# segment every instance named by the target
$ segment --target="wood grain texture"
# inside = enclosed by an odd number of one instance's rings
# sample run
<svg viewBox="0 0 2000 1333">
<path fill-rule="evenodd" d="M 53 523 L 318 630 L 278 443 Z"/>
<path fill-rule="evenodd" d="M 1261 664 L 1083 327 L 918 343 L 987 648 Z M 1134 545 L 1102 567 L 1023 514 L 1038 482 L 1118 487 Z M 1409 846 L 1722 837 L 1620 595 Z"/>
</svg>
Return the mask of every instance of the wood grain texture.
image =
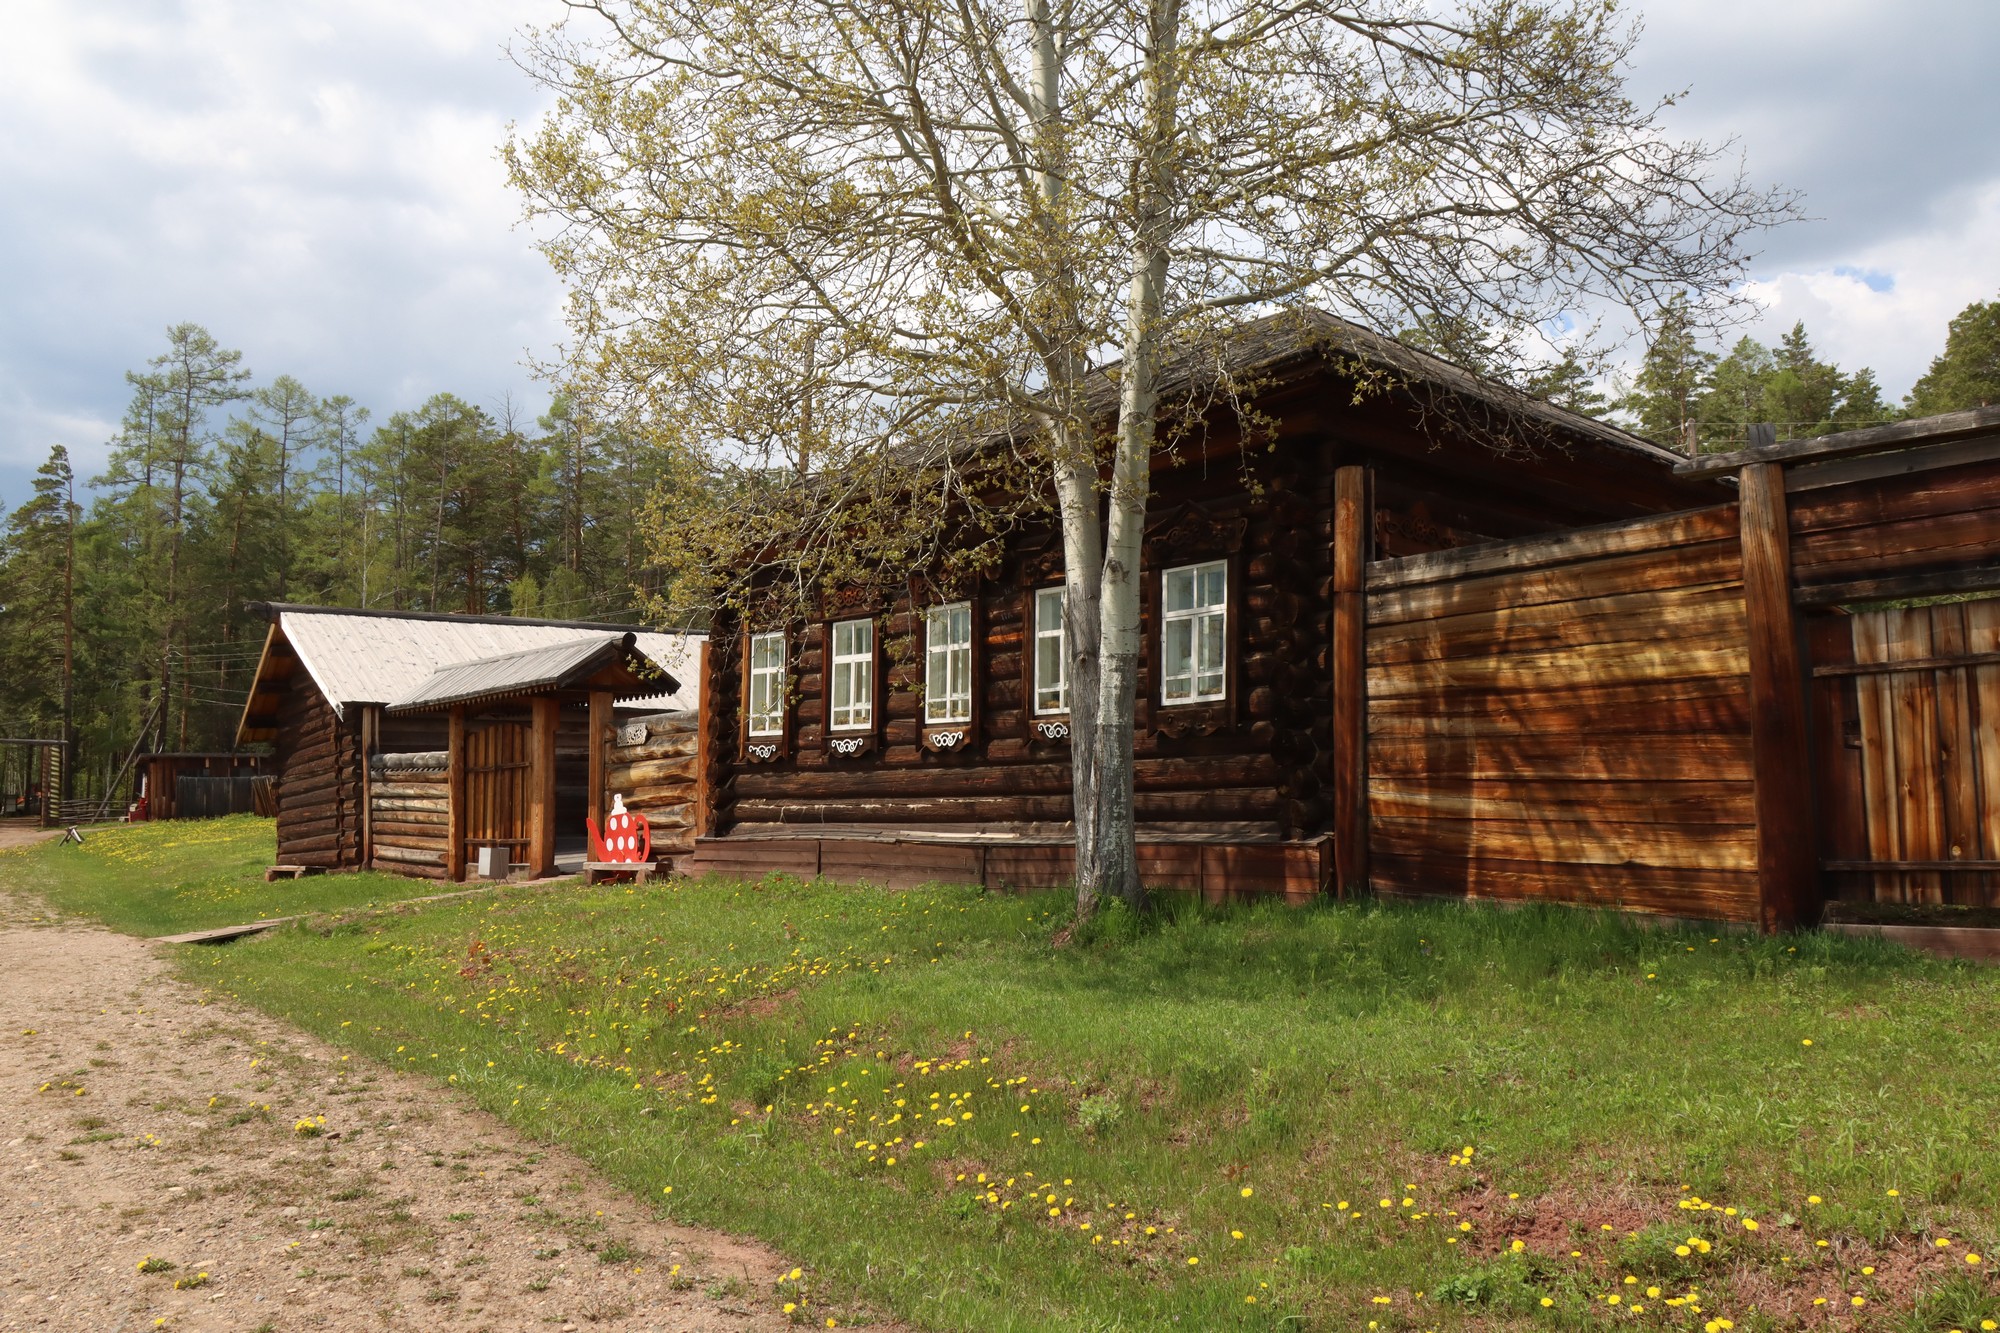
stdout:
<svg viewBox="0 0 2000 1333">
<path fill-rule="evenodd" d="M 1331 613 L 1333 821 L 1336 890 L 1344 897 L 1366 889 L 1369 841 L 1367 702 L 1369 683 L 1367 670 L 1366 595 L 1368 544 L 1373 524 L 1368 472 L 1364 467 L 1346 466 L 1335 471 L 1333 552 L 1333 604 Z"/>
<path fill-rule="evenodd" d="M 1809 739 L 1806 716 L 1807 680 L 1791 587 L 1792 571 L 1783 469 L 1776 464 L 1754 464 L 1743 469 L 1739 485 L 1742 557 L 1751 687 L 1751 730 L 1754 752 L 1761 923 L 1766 930 L 1785 930 L 1817 917 L 1819 895 Z"/>
</svg>

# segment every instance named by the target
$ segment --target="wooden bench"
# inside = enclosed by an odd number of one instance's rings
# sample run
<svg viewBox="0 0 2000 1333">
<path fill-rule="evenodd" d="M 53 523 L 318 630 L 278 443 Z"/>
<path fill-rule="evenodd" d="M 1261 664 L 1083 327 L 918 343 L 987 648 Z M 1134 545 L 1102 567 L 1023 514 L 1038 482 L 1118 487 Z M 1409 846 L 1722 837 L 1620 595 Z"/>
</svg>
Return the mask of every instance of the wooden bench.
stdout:
<svg viewBox="0 0 2000 1333">
<path fill-rule="evenodd" d="M 644 885 L 658 872 L 657 862 L 608 862 L 586 861 L 583 867 L 585 885 L 593 885 L 627 876 L 631 876 L 633 884 Z"/>
</svg>

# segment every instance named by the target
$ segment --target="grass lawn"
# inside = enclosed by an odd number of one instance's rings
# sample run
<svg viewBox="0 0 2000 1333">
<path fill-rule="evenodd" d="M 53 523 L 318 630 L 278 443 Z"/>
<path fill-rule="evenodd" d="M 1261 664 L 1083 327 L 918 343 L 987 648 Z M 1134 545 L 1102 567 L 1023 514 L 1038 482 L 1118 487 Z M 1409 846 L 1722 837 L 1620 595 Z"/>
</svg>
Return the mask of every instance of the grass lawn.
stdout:
<svg viewBox="0 0 2000 1333">
<path fill-rule="evenodd" d="M 500 895 L 299 928 L 180 955 L 188 976 L 366 1053 L 453 1084 L 532 1133 L 564 1142 L 676 1217 L 763 1236 L 804 1266 L 800 1281 L 761 1298 L 794 1303 L 801 1323 L 852 1325 L 870 1307 L 935 1329 L 1189 1329 L 1985 1329 L 2000 1304 L 2000 970 L 1937 962 L 1859 940 L 1649 930 L 1590 913 L 1390 904 L 1211 911 L 1178 905 L 1141 924 L 1115 914 L 1058 948 L 1066 901 L 943 887 L 895 894 L 778 879 Z M 0 884 L 47 884 L 61 848 L 0 862 Z M 134 888 L 161 868 L 122 861 Z"/>
<path fill-rule="evenodd" d="M 265 885 L 261 875 L 275 858 L 274 821 L 248 814 L 203 821 L 166 821 L 85 829 L 83 845 L 43 846 L 0 853 L 0 886 L 35 893 L 59 909 L 91 916 L 124 933 L 157 936 L 309 912 L 343 911 L 447 891 L 456 886 L 384 874 L 319 875 Z"/>
</svg>

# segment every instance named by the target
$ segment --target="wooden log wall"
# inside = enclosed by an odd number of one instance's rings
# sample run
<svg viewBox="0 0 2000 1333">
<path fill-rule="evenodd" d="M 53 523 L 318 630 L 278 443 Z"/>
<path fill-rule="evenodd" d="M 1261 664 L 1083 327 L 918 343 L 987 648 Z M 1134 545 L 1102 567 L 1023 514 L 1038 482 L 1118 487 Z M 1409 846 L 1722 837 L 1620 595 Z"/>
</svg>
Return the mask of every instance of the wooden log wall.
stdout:
<svg viewBox="0 0 2000 1333">
<path fill-rule="evenodd" d="M 690 712 L 673 712 L 625 719 L 615 724 L 606 740 L 605 771 L 607 809 L 611 794 L 622 795 L 626 809 L 646 815 L 650 827 L 654 852 L 661 856 L 691 853 L 695 846 L 699 777 L 699 740 L 697 715 Z"/>
<path fill-rule="evenodd" d="M 302 671 L 291 680 L 279 713 L 277 747 L 280 763 L 276 840 L 278 863 L 336 869 L 358 867 L 361 853 L 362 760 L 359 734 L 353 719 L 341 719 Z"/>
<path fill-rule="evenodd" d="M 376 755 L 370 762 L 370 791 L 373 839 L 372 866 L 377 870 L 432 879 L 446 879 L 449 842 L 449 754 L 439 751 Z"/>
<path fill-rule="evenodd" d="M 1140 825 L 1169 829 L 1215 824 L 1266 839 L 1323 833 L 1331 816 L 1331 697 L 1325 669 L 1331 594 L 1332 481 L 1330 473 L 1279 469 L 1256 495 L 1190 478 L 1164 487 L 1155 504 L 1143 582 L 1148 649 L 1139 678 L 1136 803 Z M 960 750 L 939 754 L 922 743 L 922 604 L 900 595 L 877 622 L 882 628 L 883 710 L 872 751 L 854 760 L 829 754 L 825 729 L 823 638 L 818 625 L 790 627 L 796 651 L 789 754 L 774 764 L 729 763 L 713 798 L 719 828 L 737 833 L 809 825 L 938 829 L 1065 824 L 1072 814 L 1068 741 L 1037 733 L 1026 697 L 1029 596 L 1060 576 L 1047 548 L 1017 552 L 975 592 L 974 740 Z M 1231 560 L 1231 696 L 1222 707 L 1161 708 L 1151 656 L 1160 570 L 1219 558 Z M 736 760 L 741 749 L 734 716 L 741 688 L 738 635 L 719 635 L 710 648 L 727 712 L 714 710 L 715 744 Z"/>
<path fill-rule="evenodd" d="M 1736 506 L 1730 505 L 1539 539 L 1371 564 L 1367 613 L 1367 752 L 1371 882 L 1379 891 L 1587 903 L 1687 917 L 1754 922 L 1760 916 L 1747 626 Z"/>
</svg>

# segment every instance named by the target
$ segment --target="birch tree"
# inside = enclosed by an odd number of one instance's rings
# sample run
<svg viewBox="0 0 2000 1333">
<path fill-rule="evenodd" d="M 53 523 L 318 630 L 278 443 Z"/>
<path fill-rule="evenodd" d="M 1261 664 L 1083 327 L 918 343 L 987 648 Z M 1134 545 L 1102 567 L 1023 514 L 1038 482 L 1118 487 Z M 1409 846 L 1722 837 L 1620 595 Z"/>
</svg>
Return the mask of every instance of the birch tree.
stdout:
<svg viewBox="0 0 2000 1333">
<path fill-rule="evenodd" d="M 1621 83 L 1636 26 L 1601 0 L 1015 0 L 570 0 L 563 22 L 529 34 L 517 58 L 559 100 L 540 126 L 506 146 L 511 174 L 570 293 L 570 390 L 700 457 L 712 471 L 708 511 L 657 510 L 658 534 L 699 575 L 679 585 L 716 603 L 741 594 L 747 560 L 809 601 L 817 587 L 978 560 L 990 537 L 1042 505 L 1059 525 L 1066 565 L 1079 909 L 1106 893 L 1140 901 L 1132 807 L 1133 714 L 1140 645 L 1139 551 L 1154 454 L 1249 387 L 1231 380 L 1229 334 L 1247 322 L 1323 308 L 1385 333 L 1416 326 L 1486 329 L 1502 374 L 1531 375 L 1538 332 L 1566 313 L 1656 309 L 1677 293 L 1724 299 L 1748 232 L 1785 214 L 1789 201 L 1745 184 L 1715 146 L 1675 141 Z M 1196 392 L 1161 395 L 1164 367 Z"/>
</svg>

